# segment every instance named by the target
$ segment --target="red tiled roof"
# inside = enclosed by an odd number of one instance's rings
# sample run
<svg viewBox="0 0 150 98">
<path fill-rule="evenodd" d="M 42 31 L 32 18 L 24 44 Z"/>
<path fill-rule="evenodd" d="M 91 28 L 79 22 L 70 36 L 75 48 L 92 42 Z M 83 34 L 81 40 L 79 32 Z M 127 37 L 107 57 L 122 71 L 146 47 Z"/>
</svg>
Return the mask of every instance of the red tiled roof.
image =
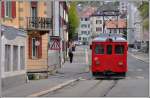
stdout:
<svg viewBox="0 0 150 98">
<path fill-rule="evenodd" d="M 117 20 L 119 21 L 115 20 L 110 20 L 105 22 L 106 26 L 106 28 L 122 28 L 126 28 L 127 26 L 126 20 L 122 19 Z M 117 27 L 117 26 L 118 26 L 119 27 Z"/>
<path fill-rule="evenodd" d="M 80 11 L 80 15 L 79 13 L 80 17 L 88 17 L 93 14 L 91 13 L 94 13 L 95 9 L 94 7 L 93 7 L 89 7 L 85 8 L 81 13 Z"/>
</svg>

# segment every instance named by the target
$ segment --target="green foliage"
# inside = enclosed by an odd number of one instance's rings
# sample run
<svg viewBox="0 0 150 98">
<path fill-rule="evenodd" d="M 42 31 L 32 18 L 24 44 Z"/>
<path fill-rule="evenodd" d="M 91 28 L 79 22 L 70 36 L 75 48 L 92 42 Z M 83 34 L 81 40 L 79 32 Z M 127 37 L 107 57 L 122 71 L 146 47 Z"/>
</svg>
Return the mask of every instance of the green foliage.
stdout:
<svg viewBox="0 0 150 98">
<path fill-rule="evenodd" d="M 143 2 L 138 9 L 139 9 L 140 13 L 141 17 L 142 15 L 143 21 L 143 26 L 147 31 L 149 28 L 149 18 L 148 20 L 149 14 L 149 3 L 147 1 L 143 1 Z"/>
<path fill-rule="evenodd" d="M 143 26 L 147 31 L 149 28 L 149 19 L 147 18 L 146 19 L 145 18 L 143 22 Z"/>
<path fill-rule="evenodd" d="M 79 18 L 76 6 L 76 2 L 72 2 L 71 1 L 69 10 L 68 14 L 69 28 L 68 32 L 69 30 L 69 39 L 73 39 L 74 36 L 76 32 L 77 27 L 78 29 L 79 23 Z"/>
<path fill-rule="evenodd" d="M 139 7 L 141 8 L 139 8 L 141 16 L 144 18 L 148 17 L 149 15 L 149 3 L 145 1 L 146 2 L 142 2 L 144 3 Z"/>
</svg>

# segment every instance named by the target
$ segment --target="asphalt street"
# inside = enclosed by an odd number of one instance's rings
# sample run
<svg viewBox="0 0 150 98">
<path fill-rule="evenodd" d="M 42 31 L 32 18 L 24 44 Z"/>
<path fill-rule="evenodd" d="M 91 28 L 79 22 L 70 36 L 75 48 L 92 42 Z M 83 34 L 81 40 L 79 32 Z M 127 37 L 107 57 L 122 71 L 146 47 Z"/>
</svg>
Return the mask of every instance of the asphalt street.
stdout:
<svg viewBox="0 0 150 98">
<path fill-rule="evenodd" d="M 64 65 L 60 70 L 59 70 L 57 74 L 51 76 L 48 78 L 54 78 L 63 79 L 68 78 L 66 79 L 79 78 L 80 76 L 80 80 L 69 85 L 65 87 L 50 93 L 43 95 L 43 97 L 101 97 L 105 96 L 114 97 L 120 96 L 118 97 L 147 97 L 148 95 L 148 91 L 149 83 L 148 78 L 149 80 L 149 64 L 141 61 L 133 57 L 129 54 L 127 59 L 128 61 L 128 71 L 125 79 L 95 79 L 87 69 L 88 69 L 89 65 L 86 64 L 86 59 L 85 49 L 87 49 L 89 54 L 90 54 L 90 51 L 89 51 L 87 46 L 79 46 L 81 47 L 77 47 L 75 52 L 74 53 L 74 59 L 72 64 L 71 65 L 68 61 L 65 67 Z M 90 60 L 90 59 L 91 58 L 87 59 Z"/>
</svg>

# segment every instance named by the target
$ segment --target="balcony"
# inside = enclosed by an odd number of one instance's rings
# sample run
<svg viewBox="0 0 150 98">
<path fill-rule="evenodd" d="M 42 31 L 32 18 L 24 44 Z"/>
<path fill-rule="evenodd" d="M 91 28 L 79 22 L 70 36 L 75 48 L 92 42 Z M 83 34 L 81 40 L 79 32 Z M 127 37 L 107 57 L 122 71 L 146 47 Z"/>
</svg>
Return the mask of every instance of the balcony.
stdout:
<svg viewBox="0 0 150 98">
<path fill-rule="evenodd" d="M 27 30 L 31 30 L 42 31 L 50 31 L 48 30 L 52 29 L 52 19 L 51 18 L 39 17 L 27 17 Z"/>
</svg>

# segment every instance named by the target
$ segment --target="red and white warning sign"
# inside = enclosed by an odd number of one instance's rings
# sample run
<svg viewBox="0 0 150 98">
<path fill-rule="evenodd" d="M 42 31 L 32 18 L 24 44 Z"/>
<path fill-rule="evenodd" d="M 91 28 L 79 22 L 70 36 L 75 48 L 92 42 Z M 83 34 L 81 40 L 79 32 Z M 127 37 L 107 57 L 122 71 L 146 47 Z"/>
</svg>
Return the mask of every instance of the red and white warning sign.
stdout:
<svg viewBox="0 0 150 98">
<path fill-rule="evenodd" d="M 50 50 L 60 50 L 60 37 L 58 36 L 50 36 L 49 49 Z"/>
</svg>

